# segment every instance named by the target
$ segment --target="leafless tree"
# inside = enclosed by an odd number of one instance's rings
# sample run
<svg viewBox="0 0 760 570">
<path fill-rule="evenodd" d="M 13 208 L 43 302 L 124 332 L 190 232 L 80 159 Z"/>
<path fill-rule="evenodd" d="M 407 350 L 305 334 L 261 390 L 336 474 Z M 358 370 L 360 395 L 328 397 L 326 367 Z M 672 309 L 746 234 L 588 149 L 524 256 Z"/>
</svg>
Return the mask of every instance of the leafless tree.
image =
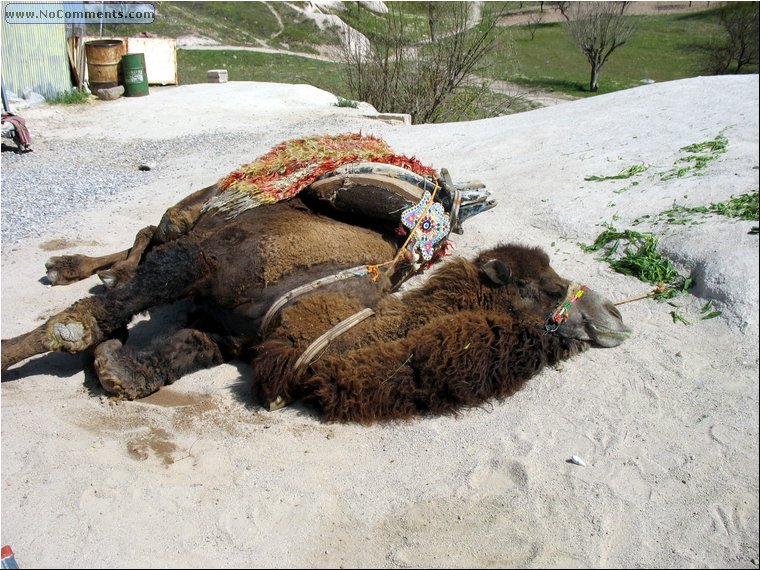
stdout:
<svg viewBox="0 0 760 570">
<path fill-rule="evenodd" d="M 612 53 L 627 42 L 632 36 L 635 30 L 633 22 L 625 13 L 630 2 L 619 2 L 596 1 L 592 2 L 560 2 L 558 8 L 566 19 L 566 26 L 569 34 L 573 41 L 583 52 L 591 66 L 590 91 L 594 92 L 598 90 L 598 80 L 601 70 Z"/>
<path fill-rule="evenodd" d="M 534 38 L 537 30 L 539 26 L 543 23 L 544 17 L 543 6 L 543 2 L 538 12 L 531 12 L 528 17 L 527 25 L 532 41 Z"/>
<path fill-rule="evenodd" d="M 749 66 L 758 66 L 759 37 L 758 28 L 759 15 L 758 2 L 731 2 L 721 7 L 719 13 L 721 24 L 726 33 L 723 37 L 710 43 L 706 50 L 707 57 L 705 67 L 707 72 L 715 74 L 740 73 Z"/>
<path fill-rule="evenodd" d="M 389 12 L 385 16 L 385 29 L 381 32 L 368 36 L 369 45 L 348 41 L 344 46 L 343 59 L 346 80 L 353 97 L 369 103 L 382 112 L 410 113 L 415 124 L 445 120 L 446 101 L 457 91 L 466 87 L 468 78 L 479 73 L 485 55 L 494 48 L 496 22 L 503 13 L 484 10 L 474 22 L 470 2 L 441 2 L 430 9 L 428 21 L 418 25 L 419 19 L 404 18 L 403 1 L 389 6 Z M 420 41 L 430 36 L 432 41 Z"/>
<path fill-rule="evenodd" d="M 553 3 L 554 7 L 564 16 L 567 21 L 569 19 L 568 12 L 571 2 L 567 1 L 557 1 Z"/>
<path fill-rule="evenodd" d="M 437 19 L 438 19 L 435 2 L 430 1 L 428 4 L 429 21 L 430 39 L 431 42 L 436 42 L 436 37 Z"/>
</svg>

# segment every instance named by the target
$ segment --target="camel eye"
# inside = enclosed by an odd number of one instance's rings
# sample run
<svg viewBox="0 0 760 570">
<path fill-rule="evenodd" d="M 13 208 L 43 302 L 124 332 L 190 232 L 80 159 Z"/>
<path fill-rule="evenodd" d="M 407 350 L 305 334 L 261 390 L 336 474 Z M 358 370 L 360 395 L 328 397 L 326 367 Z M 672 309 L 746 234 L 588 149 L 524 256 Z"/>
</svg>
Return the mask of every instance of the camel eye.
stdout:
<svg viewBox="0 0 760 570">
<path fill-rule="evenodd" d="M 564 297 L 567 289 L 560 284 L 548 284 L 544 289 L 548 297 L 554 300 L 558 300 Z"/>
</svg>

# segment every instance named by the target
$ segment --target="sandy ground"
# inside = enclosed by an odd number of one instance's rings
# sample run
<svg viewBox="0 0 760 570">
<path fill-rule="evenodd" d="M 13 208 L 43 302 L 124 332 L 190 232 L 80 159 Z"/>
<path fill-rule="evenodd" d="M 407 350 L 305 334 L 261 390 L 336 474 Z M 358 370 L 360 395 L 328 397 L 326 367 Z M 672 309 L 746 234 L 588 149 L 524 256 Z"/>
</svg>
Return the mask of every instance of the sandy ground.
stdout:
<svg viewBox="0 0 760 570">
<path fill-rule="evenodd" d="M 646 300 L 619 306 L 635 335 L 618 348 L 591 350 L 534 378 L 516 397 L 458 415 L 370 427 L 325 424 L 298 404 L 270 414 L 253 402 L 248 390 L 249 366 L 236 362 L 190 375 L 143 401 L 112 404 L 99 388 L 90 356 L 43 355 L 2 374 L 2 544 L 11 544 L 22 568 L 371 567 L 539 567 L 758 568 L 758 236 L 747 234 L 754 223 L 711 217 L 700 225 L 656 226 L 668 254 L 697 279 L 696 294 L 677 299 L 678 311 L 693 324 L 674 323 L 669 304 Z M 607 221 L 622 229 L 644 214 L 654 215 L 674 205 L 702 206 L 758 189 L 758 77 L 709 77 L 651 85 L 502 118 L 460 124 L 395 126 L 362 118 L 357 110 L 333 107 L 334 97 L 310 87 L 252 83 L 154 88 L 148 97 L 99 102 L 82 109 L 29 109 L 24 114 L 36 136 L 35 153 L 51 152 L 62 141 L 74 148 L 85 138 L 113 145 L 140 138 L 158 139 L 223 132 L 238 133 L 244 144 L 166 155 L 142 187 L 105 206 L 40 228 L 40 236 L 2 251 L 2 338 L 22 333 L 97 287 L 97 278 L 66 287 L 47 287 L 42 279 L 45 258 L 62 252 L 104 253 L 128 246 L 138 228 L 157 222 L 166 207 L 287 138 L 321 132 L 363 131 L 382 135 L 397 151 L 411 154 L 460 180 L 481 179 L 500 201 L 498 207 L 465 223 L 465 234 L 454 237 L 458 255 L 471 256 L 479 248 L 510 240 L 545 247 L 558 271 L 618 299 L 649 291 L 651 286 L 617 273 L 576 244 L 592 242 Z M 702 175 L 663 181 L 661 177 L 682 156 L 681 147 L 715 138 L 723 132 L 729 147 Z M 586 176 L 614 174 L 642 161 L 651 167 L 635 180 L 588 182 Z M 700 309 L 710 299 L 722 315 L 700 321 Z M 586 468 L 567 462 L 573 454 L 585 459 Z"/>
</svg>

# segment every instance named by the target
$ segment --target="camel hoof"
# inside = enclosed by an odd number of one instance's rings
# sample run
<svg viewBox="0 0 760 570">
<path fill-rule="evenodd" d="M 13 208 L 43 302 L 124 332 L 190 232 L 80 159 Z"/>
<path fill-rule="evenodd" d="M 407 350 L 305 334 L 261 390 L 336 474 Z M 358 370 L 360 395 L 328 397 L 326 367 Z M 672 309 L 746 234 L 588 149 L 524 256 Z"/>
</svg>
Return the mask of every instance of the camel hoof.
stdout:
<svg viewBox="0 0 760 570">
<path fill-rule="evenodd" d="M 116 276 L 106 271 L 98 272 L 98 276 L 103 284 L 108 288 L 113 288 L 118 284 L 118 280 Z"/>
<path fill-rule="evenodd" d="M 276 411 L 285 407 L 290 403 L 280 396 L 276 396 L 278 397 L 274 400 L 269 402 L 269 411 L 271 412 Z"/>
<path fill-rule="evenodd" d="M 124 393 L 124 388 L 123 377 L 127 376 L 125 371 L 119 365 L 118 352 L 122 347 L 122 342 L 112 339 L 102 343 L 96 348 L 94 353 L 95 357 L 94 365 L 101 385 L 106 392 L 121 397 Z"/>
<path fill-rule="evenodd" d="M 66 285 L 78 281 L 82 279 L 82 267 L 83 257 L 80 255 L 71 255 L 69 256 L 58 256 L 49 258 L 45 263 L 46 273 L 48 279 L 52 285 Z"/>
</svg>

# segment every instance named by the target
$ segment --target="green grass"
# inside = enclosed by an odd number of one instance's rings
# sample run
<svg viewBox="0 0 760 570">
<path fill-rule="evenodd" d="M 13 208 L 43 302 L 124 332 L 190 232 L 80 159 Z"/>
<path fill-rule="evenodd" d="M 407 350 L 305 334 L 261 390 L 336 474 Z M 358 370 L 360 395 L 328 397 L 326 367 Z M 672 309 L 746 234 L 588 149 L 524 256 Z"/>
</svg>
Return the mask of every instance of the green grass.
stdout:
<svg viewBox="0 0 760 570">
<path fill-rule="evenodd" d="M 178 71 L 180 84 L 206 83 L 208 69 L 227 69 L 229 81 L 255 81 L 300 84 L 309 84 L 350 100 L 350 96 L 342 80 L 340 64 L 311 59 L 303 57 L 245 51 L 229 50 L 178 50 Z"/>
<path fill-rule="evenodd" d="M 53 105 L 70 105 L 83 104 L 88 102 L 91 96 L 85 91 L 81 91 L 73 88 L 70 92 L 61 92 L 57 97 L 46 99 L 47 103 Z"/>
<path fill-rule="evenodd" d="M 429 3 L 420 1 L 404 2 L 392 2 L 385 2 L 389 10 L 389 14 L 378 14 L 365 9 L 357 2 L 344 2 L 348 9 L 339 13 L 343 20 L 361 33 L 370 38 L 377 36 L 383 37 L 386 32 L 388 21 L 392 20 L 403 29 L 403 36 L 407 41 L 416 42 L 429 40 Z M 445 18 L 442 17 L 439 24 L 438 33 L 445 34 L 447 31 Z M 448 3 L 436 2 L 439 14 L 444 12 Z M 494 8 L 495 3 L 484 8 L 490 9 Z"/>
<path fill-rule="evenodd" d="M 156 9 L 156 19 L 152 24 L 104 25 L 104 35 L 129 36 L 145 31 L 162 36 L 174 37 L 191 34 L 197 34 L 209 37 L 225 45 L 246 46 L 257 46 L 261 40 L 274 48 L 288 48 L 294 51 L 316 53 L 315 44 L 339 45 L 339 36 L 333 31 L 319 29 L 316 25 L 283 2 L 154 2 Z M 89 34 L 99 34 L 99 26 L 90 25 L 86 28 Z M 276 11 L 283 23 L 283 30 L 271 9 Z"/>
<path fill-rule="evenodd" d="M 597 95 L 640 85 L 642 80 L 649 79 L 659 82 L 698 76 L 704 61 L 699 50 L 722 32 L 715 9 L 683 15 L 634 16 L 638 28 L 630 42 L 614 51 L 601 71 Z M 513 42 L 518 69 L 514 71 L 514 63 L 497 51 L 493 54 L 494 72 L 497 79 L 513 81 L 527 86 L 579 96 L 589 96 L 590 66 L 581 51 L 572 44 L 561 24 L 552 23 L 540 25 L 532 41 L 526 26 L 499 29 L 501 35 L 510 37 Z"/>
</svg>

